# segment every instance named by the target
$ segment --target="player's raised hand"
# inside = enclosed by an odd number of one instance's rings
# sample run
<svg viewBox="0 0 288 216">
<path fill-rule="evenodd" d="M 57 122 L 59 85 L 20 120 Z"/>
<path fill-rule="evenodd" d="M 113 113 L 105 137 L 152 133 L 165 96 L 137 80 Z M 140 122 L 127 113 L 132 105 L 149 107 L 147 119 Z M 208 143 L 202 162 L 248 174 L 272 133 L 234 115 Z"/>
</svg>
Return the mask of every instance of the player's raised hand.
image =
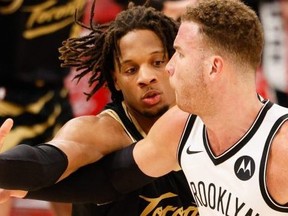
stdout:
<svg viewBox="0 0 288 216">
<path fill-rule="evenodd" d="M 4 141 L 4 140 L 7 135 L 10 131 L 13 125 L 13 120 L 9 118 L 8 119 L 7 118 L 1 126 L 0 129 L 0 149 L 1 151 Z"/>
</svg>

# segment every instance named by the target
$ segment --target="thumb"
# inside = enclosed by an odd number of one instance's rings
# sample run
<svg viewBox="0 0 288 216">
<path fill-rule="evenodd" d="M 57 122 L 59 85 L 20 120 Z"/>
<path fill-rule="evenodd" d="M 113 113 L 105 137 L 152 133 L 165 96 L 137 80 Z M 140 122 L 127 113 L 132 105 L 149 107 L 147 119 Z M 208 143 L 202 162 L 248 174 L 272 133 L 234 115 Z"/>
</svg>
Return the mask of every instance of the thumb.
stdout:
<svg viewBox="0 0 288 216">
<path fill-rule="evenodd" d="M 10 131 L 13 125 L 13 120 L 10 118 L 8 118 L 8 120 L 7 118 L 1 126 L 0 129 L 0 148 L 2 148 L 4 140 L 7 135 Z"/>
<path fill-rule="evenodd" d="M 0 190 L 0 204 L 5 202 L 9 200 L 10 196 L 10 191 L 9 190 L 1 189 Z"/>
</svg>

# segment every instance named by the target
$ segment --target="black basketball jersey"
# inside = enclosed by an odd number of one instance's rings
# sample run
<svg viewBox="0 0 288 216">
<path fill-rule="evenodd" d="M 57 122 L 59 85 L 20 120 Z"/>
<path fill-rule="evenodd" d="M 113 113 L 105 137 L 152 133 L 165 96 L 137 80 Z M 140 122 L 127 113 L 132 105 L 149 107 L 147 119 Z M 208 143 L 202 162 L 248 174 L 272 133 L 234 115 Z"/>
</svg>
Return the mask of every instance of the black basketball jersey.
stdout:
<svg viewBox="0 0 288 216">
<path fill-rule="evenodd" d="M 193 199 L 185 177 L 182 171 L 177 172 L 172 172 L 162 177 L 158 178 L 153 182 L 136 191 L 123 196 L 116 201 L 105 205 L 98 205 L 90 203 L 84 204 L 74 204 L 72 216 L 138 216 L 161 215 L 165 216 L 180 215 L 191 215 L 195 216 L 199 214 L 195 203 Z M 123 107 L 121 104 L 110 103 L 106 107 L 105 112 L 110 111 L 117 114 L 118 118 L 126 131 L 130 133 L 137 141 L 143 138 L 143 137 L 127 116 Z"/>
</svg>

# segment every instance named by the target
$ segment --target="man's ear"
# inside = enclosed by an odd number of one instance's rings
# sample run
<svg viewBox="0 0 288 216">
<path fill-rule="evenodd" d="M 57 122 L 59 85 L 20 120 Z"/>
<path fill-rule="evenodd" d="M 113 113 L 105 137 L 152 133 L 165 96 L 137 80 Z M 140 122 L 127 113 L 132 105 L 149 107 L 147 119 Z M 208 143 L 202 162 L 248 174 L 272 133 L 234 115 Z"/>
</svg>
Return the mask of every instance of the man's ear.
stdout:
<svg viewBox="0 0 288 216">
<path fill-rule="evenodd" d="M 209 75 L 213 76 L 217 76 L 218 74 L 222 72 L 223 68 L 223 58 L 220 56 L 213 56 L 210 61 L 210 70 Z"/>
</svg>

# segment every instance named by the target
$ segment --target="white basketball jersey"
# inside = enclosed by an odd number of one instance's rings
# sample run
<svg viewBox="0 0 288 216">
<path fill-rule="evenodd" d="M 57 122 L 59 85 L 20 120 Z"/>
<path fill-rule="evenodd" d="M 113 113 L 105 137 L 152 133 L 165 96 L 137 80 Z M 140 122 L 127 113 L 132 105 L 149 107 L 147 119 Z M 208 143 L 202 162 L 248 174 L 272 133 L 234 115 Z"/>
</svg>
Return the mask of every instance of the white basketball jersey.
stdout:
<svg viewBox="0 0 288 216">
<path fill-rule="evenodd" d="M 191 115 L 188 121 L 179 146 L 179 161 L 185 174 L 196 202 L 199 208 L 200 216 L 269 216 L 288 215 L 288 206 L 284 206 L 277 203 L 271 198 L 268 192 L 265 177 L 267 162 L 267 158 L 272 140 L 281 125 L 288 120 L 288 109 L 266 101 L 250 129 L 246 133 L 238 142 L 225 152 L 218 156 L 214 156 L 209 146 L 205 126 L 199 117 Z M 232 130 L 228 127 L 227 130 Z"/>
</svg>

